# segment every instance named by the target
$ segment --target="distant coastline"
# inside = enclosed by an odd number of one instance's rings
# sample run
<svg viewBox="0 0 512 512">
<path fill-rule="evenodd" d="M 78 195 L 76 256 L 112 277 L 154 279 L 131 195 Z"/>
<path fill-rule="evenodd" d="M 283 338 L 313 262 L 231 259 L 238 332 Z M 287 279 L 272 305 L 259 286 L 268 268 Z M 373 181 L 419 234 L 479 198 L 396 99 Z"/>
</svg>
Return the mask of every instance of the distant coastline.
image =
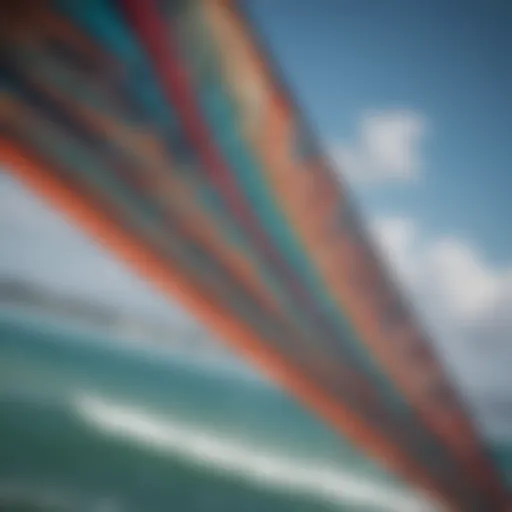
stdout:
<svg viewBox="0 0 512 512">
<path fill-rule="evenodd" d="M 0 277 L 0 307 L 7 306 L 16 307 L 47 314 L 86 326 L 92 327 L 115 337 L 126 340 L 143 341 L 149 344 L 183 349 L 190 353 L 199 353 L 203 355 L 219 356 L 229 358 L 234 357 L 204 329 L 200 326 L 191 322 L 181 323 L 174 323 L 149 319 L 142 315 L 135 315 L 131 312 L 121 310 L 109 305 L 103 304 L 87 299 L 57 292 L 18 278 Z"/>
</svg>

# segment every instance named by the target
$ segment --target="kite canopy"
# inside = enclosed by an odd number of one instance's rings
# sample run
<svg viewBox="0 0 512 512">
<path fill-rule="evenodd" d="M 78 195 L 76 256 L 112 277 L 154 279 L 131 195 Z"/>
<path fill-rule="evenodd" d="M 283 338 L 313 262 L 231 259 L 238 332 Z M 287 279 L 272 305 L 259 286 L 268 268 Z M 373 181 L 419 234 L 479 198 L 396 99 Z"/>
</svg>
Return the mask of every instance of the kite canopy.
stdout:
<svg viewBox="0 0 512 512">
<path fill-rule="evenodd" d="M 2 84 L 0 153 L 9 170 L 58 207 L 154 285 L 181 302 L 222 339 L 379 462 L 453 508 L 468 511 L 506 510 L 509 496 L 422 330 L 373 250 L 345 188 L 327 162 L 274 69 L 240 7 L 228 1 L 87 0 L 63 1 L 17 1 L 1 5 Z"/>
</svg>

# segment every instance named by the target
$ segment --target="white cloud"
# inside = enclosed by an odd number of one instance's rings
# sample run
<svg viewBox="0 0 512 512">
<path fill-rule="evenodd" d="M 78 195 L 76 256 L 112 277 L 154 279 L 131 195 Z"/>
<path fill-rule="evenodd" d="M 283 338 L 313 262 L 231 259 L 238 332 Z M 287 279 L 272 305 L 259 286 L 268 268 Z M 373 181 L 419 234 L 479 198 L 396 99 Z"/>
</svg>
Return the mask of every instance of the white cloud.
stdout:
<svg viewBox="0 0 512 512">
<path fill-rule="evenodd" d="M 342 174 L 350 180 L 368 182 L 397 181 L 407 181 L 418 178 L 422 170 L 421 147 L 427 128 L 427 122 L 424 116 L 417 112 L 409 110 L 385 110 L 381 111 L 367 111 L 360 117 L 357 137 L 355 141 L 332 144 L 331 152 L 334 162 Z"/>
<path fill-rule="evenodd" d="M 479 251 L 463 240 L 452 236 L 429 238 L 424 235 L 420 226 L 411 219 L 402 217 L 376 219 L 373 225 L 376 240 L 400 283 L 405 289 L 433 337 L 438 353 L 444 360 L 449 369 L 454 372 L 456 382 L 471 401 L 476 411 L 480 411 L 480 420 L 484 427 L 495 435 L 510 437 L 512 430 L 512 415 L 503 410 L 490 411 L 488 405 L 494 400 L 511 404 L 512 376 L 511 368 L 512 357 L 512 268 L 497 269 L 486 263 Z"/>
<path fill-rule="evenodd" d="M 512 291 L 512 268 L 500 270 L 494 269 L 486 263 L 477 250 L 465 241 L 452 236 L 446 236 L 430 239 L 424 236 L 420 227 L 411 219 L 401 217 L 377 219 L 373 227 L 379 244 L 401 278 L 414 293 L 428 299 L 441 311 L 459 326 L 474 326 L 487 317 Z"/>
</svg>

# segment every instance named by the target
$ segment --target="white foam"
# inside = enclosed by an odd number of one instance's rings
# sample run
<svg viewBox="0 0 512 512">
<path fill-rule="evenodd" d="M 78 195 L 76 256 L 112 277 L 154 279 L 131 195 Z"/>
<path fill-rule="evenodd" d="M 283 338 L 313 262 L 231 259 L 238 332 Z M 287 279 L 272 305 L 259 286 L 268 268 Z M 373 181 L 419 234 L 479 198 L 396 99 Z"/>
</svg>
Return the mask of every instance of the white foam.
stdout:
<svg viewBox="0 0 512 512">
<path fill-rule="evenodd" d="M 250 447 L 232 439 L 228 439 L 162 418 L 141 409 L 110 402 L 102 397 L 79 395 L 74 402 L 77 411 L 85 421 L 104 432 L 136 441 L 159 451 L 164 450 L 187 459 L 237 476 L 251 483 L 280 489 L 295 493 L 304 493 L 341 504 L 351 504 L 374 509 L 401 512 L 419 512 L 441 510 L 427 495 L 394 489 L 339 469 L 326 467 L 313 467 L 305 460 L 293 460 L 275 453 L 266 453 L 259 448 Z"/>
</svg>

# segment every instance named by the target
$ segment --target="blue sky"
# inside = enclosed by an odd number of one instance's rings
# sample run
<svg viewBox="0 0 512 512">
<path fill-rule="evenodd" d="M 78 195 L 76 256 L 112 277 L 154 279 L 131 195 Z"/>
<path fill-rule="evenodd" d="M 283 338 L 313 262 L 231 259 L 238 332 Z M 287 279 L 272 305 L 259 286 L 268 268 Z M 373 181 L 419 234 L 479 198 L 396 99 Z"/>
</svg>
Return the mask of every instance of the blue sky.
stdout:
<svg viewBox="0 0 512 512">
<path fill-rule="evenodd" d="M 512 3 L 507 0 L 249 0 L 251 10 L 286 79 L 340 172 L 349 182 L 362 207 L 378 245 L 432 333 L 442 355 L 456 374 L 462 387 L 471 391 L 476 407 L 485 406 L 489 395 L 511 401 L 512 321 L 512 238 L 507 220 L 512 218 L 511 192 L 512 188 L 512 68 L 508 48 L 512 48 Z M 171 307 L 147 286 L 8 177 L 0 173 L 0 275 L 23 275 L 48 286 L 57 283 L 60 288 L 144 313 L 191 325 L 191 319 L 177 306 Z M 512 418 L 492 418 L 487 422 L 494 431 L 510 437 Z"/>
<path fill-rule="evenodd" d="M 511 219 L 512 161 L 512 67 L 510 63 L 512 4 L 506 1 L 487 1 L 325 0 L 318 2 L 299 0 L 259 0 L 247 2 L 251 12 L 296 96 L 324 142 L 329 144 L 352 139 L 361 112 L 369 109 L 386 110 L 407 109 L 425 118 L 428 128 L 421 148 L 422 178 L 420 187 L 388 186 L 357 188 L 356 192 L 368 209 L 385 213 L 407 212 L 421 219 L 425 229 L 431 232 L 458 232 L 481 247 L 489 261 L 499 265 L 507 264 L 512 256 L 512 237 L 507 235 L 507 219 Z"/>
</svg>

